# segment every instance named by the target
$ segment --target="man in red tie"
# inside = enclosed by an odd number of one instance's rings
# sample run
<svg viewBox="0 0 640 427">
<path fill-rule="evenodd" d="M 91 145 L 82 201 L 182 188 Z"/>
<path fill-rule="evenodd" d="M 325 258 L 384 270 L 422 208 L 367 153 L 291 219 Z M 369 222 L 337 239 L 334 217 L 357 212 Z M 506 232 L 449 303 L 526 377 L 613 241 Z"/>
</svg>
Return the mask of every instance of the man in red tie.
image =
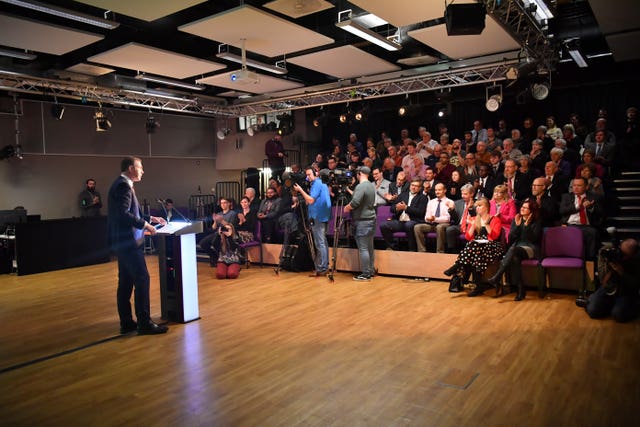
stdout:
<svg viewBox="0 0 640 427">
<path fill-rule="evenodd" d="M 598 231 L 602 223 L 603 215 L 602 201 L 596 198 L 596 196 L 587 192 L 587 181 L 584 177 L 574 178 L 572 185 L 572 193 L 563 194 L 560 203 L 560 214 L 562 218 L 562 224 L 579 227 L 582 230 L 585 247 L 585 254 L 588 259 L 594 259 L 596 252 L 596 248 L 598 240 Z"/>
</svg>

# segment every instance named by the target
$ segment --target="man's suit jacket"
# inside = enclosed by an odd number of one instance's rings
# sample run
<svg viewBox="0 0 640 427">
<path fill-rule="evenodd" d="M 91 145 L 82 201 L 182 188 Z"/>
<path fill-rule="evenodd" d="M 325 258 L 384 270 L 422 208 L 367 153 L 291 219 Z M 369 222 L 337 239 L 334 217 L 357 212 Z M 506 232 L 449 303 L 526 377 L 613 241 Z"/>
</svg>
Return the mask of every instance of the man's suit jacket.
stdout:
<svg viewBox="0 0 640 427">
<path fill-rule="evenodd" d="M 569 179 L 559 172 L 553 175 L 552 185 L 545 191 L 556 203 L 560 203 L 562 195 L 569 192 Z"/>
<path fill-rule="evenodd" d="M 412 221 L 419 222 L 424 222 L 424 218 L 428 201 L 427 197 L 426 197 L 420 192 L 414 196 L 410 204 L 408 204 L 409 194 L 409 191 L 401 193 L 397 200 L 392 203 L 391 211 L 394 215 L 395 219 L 399 219 L 401 212 L 397 212 L 395 207 L 397 203 L 403 202 L 409 205 L 405 211 L 409 216 Z"/>
<path fill-rule="evenodd" d="M 588 191 L 585 195 L 587 200 L 592 200 L 596 202 L 589 208 L 585 210 L 590 226 L 594 227 L 598 227 L 602 224 L 603 216 L 603 211 L 602 200 Z M 562 224 L 566 224 L 571 215 L 580 212 L 575 206 L 575 194 L 571 193 L 567 193 L 562 195 L 559 208 L 561 217 Z"/>
<path fill-rule="evenodd" d="M 523 174 L 519 171 L 516 171 L 513 190 L 515 194 L 514 198 L 516 202 L 520 203 L 526 199 L 530 195 L 531 191 L 531 183 L 529 177 Z M 507 178 L 503 176 L 502 179 L 502 184 L 508 187 Z"/>
<path fill-rule="evenodd" d="M 488 199 L 492 199 L 494 189 L 497 184 L 495 178 L 489 175 L 486 178 L 485 184 L 484 184 L 483 188 L 478 187 L 477 191 L 475 195 L 475 200 L 483 197 Z M 477 177 L 478 182 L 480 183 L 482 178 Z"/>
<path fill-rule="evenodd" d="M 393 195 L 397 195 L 398 193 L 398 189 L 397 185 L 395 181 L 393 181 L 389 186 L 389 193 Z M 409 190 L 410 183 L 407 181 L 402 185 L 400 194 L 408 194 Z"/>
<path fill-rule="evenodd" d="M 602 164 L 609 165 L 613 159 L 616 147 L 615 144 L 605 142 L 602 146 L 600 151 L 594 158 L 597 162 Z M 591 149 L 594 153 L 596 152 L 597 144 L 594 142 L 585 142 L 585 149 Z M 605 160 L 604 162 L 599 158 L 603 158 Z"/>
<path fill-rule="evenodd" d="M 143 229 L 148 217 L 143 217 L 139 204 L 132 188 L 124 177 L 120 176 L 113 183 L 110 188 L 108 195 L 108 239 L 111 249 L 116 252 L 133 249 L 140 246 L 144 243 L 144 233 Z"/>
</svg>

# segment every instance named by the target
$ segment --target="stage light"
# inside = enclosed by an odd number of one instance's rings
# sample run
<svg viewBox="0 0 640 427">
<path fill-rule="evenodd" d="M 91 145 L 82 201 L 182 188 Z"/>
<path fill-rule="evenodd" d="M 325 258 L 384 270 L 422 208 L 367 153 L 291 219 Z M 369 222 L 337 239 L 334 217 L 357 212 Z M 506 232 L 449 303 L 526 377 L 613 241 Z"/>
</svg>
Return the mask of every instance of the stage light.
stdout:
<svg viewBox="0 0 640 427">
<path fill-rule="evenodd" d="M 277 132 L 281 135 L 288 135 L 292 133 L 295 128 L 293 118 L 290 114 L 284 114 L 276 116 L 276 118 L 279 122 L 278 123 L 278 127 Z"/>
<path fill-rule="evenodd" d="M 364 116 L 362 112 L 357 112 L 354 117 L 356 121 L 362 121 L 364 118 Z"/>
<path fill-rule="evenodd" d="M 156 120 L 154 116 L 150 115 L 147 118 L 145 125 L 146 131 L 149 134 L 155 133 L 156 128 L 160 127 L 160 123 Z"/>
<path fill-rule="evenodd" d="M 99 109 L 95 114 L 94 117 L 96 124 L 96 131 L 101 132 L 108 131 L 112 126 L 111 122 L 108 120 L 105 114 L 102 110 L 103 109 Z"/>
<path fill-rule="evenodd" d="M 230 134 L 231 133 L 231 129 L 227 128 L 223 128 L 223 129 L 218 130 L 216 134 L 218 139 L 220 140 L 224 140 L 226 136 Z"/>
<path fill-rule="evenodd" d="M 485 88 L 486 97 L 486 101 L 485 105 L 488 111 L 493 112 L 497 111 L 500 107 L 503 99 L 502 85 L 496 85 L 488 87 Z"/>
<path fill-rule="evenodd" d="M 401 106 L 398 110 L 398 115 L 401 117 L 405 116 L 407 114 L 407 110 L 408 110 L 407 106 Z"/>
<path fill-rule="evenodd" d="M 537 100 L 543 100 L 547 98 L 550 92 L 550 88 L 548 84 L 546 83 L 536 83 L 532 85 L 531 90 L 532 97 Z"/>
</svg>

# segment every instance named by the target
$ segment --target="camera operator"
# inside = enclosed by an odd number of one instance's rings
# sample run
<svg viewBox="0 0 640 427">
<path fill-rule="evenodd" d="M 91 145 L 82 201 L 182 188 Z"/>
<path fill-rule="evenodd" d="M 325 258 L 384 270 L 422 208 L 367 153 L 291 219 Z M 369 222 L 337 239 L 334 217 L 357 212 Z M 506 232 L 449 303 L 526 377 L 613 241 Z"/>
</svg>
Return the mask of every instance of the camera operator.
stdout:
<svg viewBox="0 0 640 427">
<path fill-rule="evenodd" d="M 313 236 L 313 242 L 316 249 L 316 259 L 314 260 L 316 270 L 314 276 L 320 276 L 326 274 L 328 269 L 328 245 L 326 235 L 327 225 L 331 215 L 331 203 L 328 186 L 318 176 L 312 166 L 305 169 L 306 178 L 310 184 L 309 194 L 297 182 L 293 187 L 301 194 L 308 206 L 308 216 Z"/>
<path fill-rule="evenodd" d="M 586 308 L 587 312 L 591 318 L 602 318 L 611 315 L 616 322 L 627 322 L 634 319 L 638 315 L 640 303 L 638 275 L 640 271 L 639 264 L 640 260 L 638 248 L 638 242 L 634 239 L 626 239 L 620 243 L 619 247 L 616 245 L 603 247 L 599 252 L 598 272 L 600 279 L 600 286 L 595 293 L 590 296 Z"/>
<path fill-rule="evenodd" d="M 373 183 L 369 181 L 369 177 L 371 170 L 367 167 L 360 167 L 357 171 L 357 178 L 359 182 L 355 189 L 351 202 L 345 205 L 344 209 L 345 213 L 353 211 L 352 215 L 355 225 L 355 238 L 359 253 L 362 272 L 353 278 L 357 281 L 370 281 L 375 272 L 374 267 L 374 237 L 376 225 L 376 214 L 374 206 L 375 202 L 375 187 Z"/>
</svg>

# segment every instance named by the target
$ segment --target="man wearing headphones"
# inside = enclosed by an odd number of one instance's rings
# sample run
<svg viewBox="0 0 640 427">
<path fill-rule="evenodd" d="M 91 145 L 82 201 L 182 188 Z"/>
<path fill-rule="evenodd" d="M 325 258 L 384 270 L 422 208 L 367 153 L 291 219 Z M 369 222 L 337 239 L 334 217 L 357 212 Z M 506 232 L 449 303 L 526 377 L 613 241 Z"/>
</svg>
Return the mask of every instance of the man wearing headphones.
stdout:
<svg viewBox="0 0 640 427">
<path fill-rule="evenodd" d="M 313 236 L 314 244 L 316 249 L 315 270 L 315 277 L 326 274 L 328 267 L 328 245 L 326 235 L 327 225 L 331 215 L 331 201 L 328 187 L 317 175 L 316 171 L 310 166 L 305 169 L 306 178 L 310 183 L 310 189 L 308 194 L 299 184 L 294 184 L 294 188 L 301 194 L 308 206 L 308 216 Z"/>
</svg>

